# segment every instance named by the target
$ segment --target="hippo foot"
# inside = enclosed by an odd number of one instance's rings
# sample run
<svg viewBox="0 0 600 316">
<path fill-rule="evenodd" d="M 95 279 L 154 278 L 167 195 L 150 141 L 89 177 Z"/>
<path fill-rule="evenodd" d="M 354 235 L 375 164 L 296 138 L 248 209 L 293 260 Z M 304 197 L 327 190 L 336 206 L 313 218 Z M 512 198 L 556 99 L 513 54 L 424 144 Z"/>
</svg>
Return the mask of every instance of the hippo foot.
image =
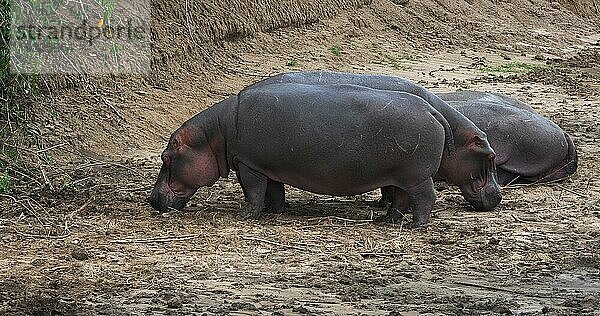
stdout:
<svg viewBox="0 0 600 316">
<path fill-rule="evenodd" d="M 251 210 L 247 210 L 242 212 L 237 216 L 238 219 L 242 220 L 246 220 L 259 219 L 261 216 L 261 212 L 259 211 Z"/>
<path fill-rule="evenodd" d="M 428 222 L 421 223 L 415 222 L 411 222 L 407 227 L 416 231 L 427 231 L 428 227 Z"/>
<path fill-rule="evenodd" d="M 380 199 L 375 202 L 374 202 L 376 207 L 380 207 L 382 208 L 388 206 L 390 202 L 387 200 L 383 198 L 380 198 Z"/>
<path fill-rule="evenodd" d="M 367 206 L 371 207 L 384 208 L 389 204 L 389 203 L 383 200 L 384 199 L 380 199 L 376 201 L 368 201 L 366 202 Z"/>
<path fill-rule="evenodd" d="M 386 222 L 394 224 L 398 224 L 402 222 L 405 217 L 403 212 L 395 208 L 391 208 L 387 211 L 386 215 L 379 217 L 375 220 L 378 222 Z"/>
<path fill-rule="evenodd" d="M 281 214 L 285 212 L 285 207 L 282 207 L 278 208 L 267 208 L 266 207 L 265 212 L 272 214 Z"/>
</svg>

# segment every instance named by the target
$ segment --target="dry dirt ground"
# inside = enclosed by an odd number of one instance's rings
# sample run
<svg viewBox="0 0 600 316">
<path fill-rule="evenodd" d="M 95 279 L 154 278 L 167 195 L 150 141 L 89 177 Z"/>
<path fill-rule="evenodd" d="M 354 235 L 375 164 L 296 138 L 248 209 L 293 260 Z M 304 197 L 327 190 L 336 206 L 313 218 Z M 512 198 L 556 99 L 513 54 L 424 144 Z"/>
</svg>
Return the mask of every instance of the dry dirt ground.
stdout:
<svg viewBox="0 0 600 316">
<path fill-rule="evenodd" d="M 406 49 L 384 33 L 339 37 L 321 31 L 328 21 L 308 27 L 279 30 L 240 42 L 226 43 L 224 49 L 236 48 L 238 59 L 220 79 L 197 88 L 200 75 L 168 85 L 142 85 L 130 94 L 111 95 L 112 110 L 100 96 L 95 111 L 68 110 L 68 103 L 86 102 L 83 95 L 66 95 L 61 113 L 70 117 L 85 116 L 88 122 L 104 122 L 93 127 L 64 125 L 60 117 L 50 118 L 43 132 L 77 140 L 80 146 L 62 145 L 53 151 L 70 158 L 57 161 L 53 174 L 59 174 L 61 188 L 36 200 L 26 197 L 3 195 L 0 223 L 0 315 L 250 315 L 302 315 L 306 314 L 415 315 L 419 314 L 470 315 L 600 315 L 600 112 L 600 36 L 582 30 L 567 34 L 532 29 L 548 39 L 548 47 L 541 49 L 524 45 L 518 50 L 503 50 L 497 47 L 475 47 L 453 50 Z M 239 221 L 236 216 L 244 206 L 242 193 L 233 176 L 198 192 L 185 211 L 157 215 L 144 202 L 159 169 L 159 154 L 170 132 L 191 115 L 271 72 L 319 68 L 394 74 L 416 80 L 436 92 L 469 89 L 503 93 L 526 101 L 573 136 L 580 156 L 579 172 L 566 182 L 536 186 L 503 188 L 504 201 L 492 212 L 473 212 L 455 188 L 438 184 L 438 198 L 429 230 L 416 232 L 397 225 L 373 223 L 370 218 L 385 211 L 369 203 L 379 197 L 376 192 L 354 197 L 319 196 L 288 187 L 288 212 L 253 221 Z M 515 62 L 546 67 L 529 72 L 512 67 L 509 73 L 488 72 L 495 67 Z M 579 37 L 577 44 L 551 46 L 566 36 Z M 342 51 L 338 54 L 326 37 L 333 36 Z M 272 42 L 286 43 L 281 49 Z"/>
</svg>

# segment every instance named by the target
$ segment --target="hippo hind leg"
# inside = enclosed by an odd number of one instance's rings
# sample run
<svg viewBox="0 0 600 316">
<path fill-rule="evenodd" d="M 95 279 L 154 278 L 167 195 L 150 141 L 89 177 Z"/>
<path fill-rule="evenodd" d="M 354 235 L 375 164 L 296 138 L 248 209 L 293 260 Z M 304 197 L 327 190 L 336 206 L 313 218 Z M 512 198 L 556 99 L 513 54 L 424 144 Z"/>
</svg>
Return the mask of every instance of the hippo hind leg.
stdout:
<svg viewBox="0 0 600 316">
<path fill-rule="evenodd" d="M 410 208 L 410 200 L 408 194 L 402 189 L 392 186 L 388 186 L 381 189 L 382 193 L 382 197 L 380 201 L 385 199 L 384 203 L 389 202 L 391 203 L 387 211 L 386 215 L 379 217 L 376 221 L 386 222 L 390 222 L 394 224 L 401 223 L 404 217 L 404 213 Z"/>
<path fill-rule="evenodd" d="M 249 204 L 249 208 L 238 216 L 243 219 L 259 218 L 265 205 L 265 198 L 268 182 L 268 178 L 263 174 L 250 168 L 242 163 L 238 164 L 238 177 L 243 188 L 246 199 Z"/>
<path fill-rule="evenodd" d="M 267 186 L 265 198 L 265 211 L 272 213 L 283 213 L 285 206 L 285 195 L 284 184 L 280 182 L 275 181 L 271 179 L 267 179 Z"/>
<path fill-rule="evenodd" d="M 428 179 L 413 187 L 406 189 L 409 199 L 413 214 L 413 228 L 426 227 L 429 222 L 431 215 L 431 211 L 436 199 L 436 194 L 432 179 L 428 177 Z"/>
</svg>

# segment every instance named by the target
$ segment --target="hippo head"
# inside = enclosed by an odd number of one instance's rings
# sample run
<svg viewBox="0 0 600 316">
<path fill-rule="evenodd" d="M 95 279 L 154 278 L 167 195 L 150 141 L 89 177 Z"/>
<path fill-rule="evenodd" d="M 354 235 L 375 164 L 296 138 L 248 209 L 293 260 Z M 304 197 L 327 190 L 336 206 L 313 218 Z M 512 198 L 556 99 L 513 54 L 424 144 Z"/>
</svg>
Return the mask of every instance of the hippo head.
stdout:
<svg viewBox="0 0 600 316">
<path fill-rule="evenodd" d="M 218 158 L 223 154 L 214 151 L 220 149 L 215 145 L 218 139 L 209 139 L 203 130 L 188 128 L 184 126 L 175 132 L 171 137 L 167 147 L 163 152 L 161 156 L 163 163 L 160 170 L 157 181 L 147 201 L 156 211 L 163 212 L 173 209 L 181 210 L 199 188 L 203 186 L 211 186 L 217 181 L 220 175 Z"/>
<path fill-rule="evenodd" d="M 495 160 L 495 153 L 489 144 L 484 133 L 468 136 L 464 146 L 456 146 L 454 153 L 450 154 L 443 164 L 441 170 L 442 175 L 449 182 L 459 186 L 463 196 L 476 210 L 487 211 L 492 209 L 499 204 L 502 198 L 497 180 L 497 174 Z"/>
</svg>

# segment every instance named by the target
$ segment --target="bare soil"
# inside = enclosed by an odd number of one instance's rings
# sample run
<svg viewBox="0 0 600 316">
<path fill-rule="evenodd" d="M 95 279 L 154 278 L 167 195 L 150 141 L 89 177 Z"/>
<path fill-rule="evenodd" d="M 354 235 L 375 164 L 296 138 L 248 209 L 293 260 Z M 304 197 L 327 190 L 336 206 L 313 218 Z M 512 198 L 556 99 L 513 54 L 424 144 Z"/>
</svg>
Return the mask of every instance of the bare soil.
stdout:
<svg viewBox="0 0 600 316">
<path fill-rule="evenodd" d="M 38 131 L 48 139 L 54 165 L 43 165 L 54 187 L 35 196 L 0 195 L 0 314 L 13 315 L 302 315 L 306 314 L 405 315 L 600 315 L 600 298 L 600 68 L 598 61 L 600 38 L 598 27 L 578 24 L 564 31 L 552 25 L 529 30 L 497 22 L 507 41 L 485 46 L 476 29 L 465 29 L 465 38 L 471 33 L 473 42 L 444 44 L 445 36 L 429 34 L 438 44 L 429 50 L 427 34 L 415 36 L 415 46 L 400 41 L 395 29 L 375 18 L 378 8 L 364 8 L 336 18 L 305 26 L 281 29 L 222 44 L 223 54 L 229 54 L 228 64 L 218 74 L 188 73 L 160 82 L 134 82 L 106 91 L 65 92 L 38 105 L 45 124 Z M 170 133 L 187 118 L 268 74 L 301 69 L 323 69 L 394 74 L 418 81 L 435 92 L 468 89 L 501 93 L 523 100 L 572 135 L 580 156 L 578 174 L 563 183 L 503 188 L 504 201 L 493 212 L 474 212 L 455 188 L 437 183 L 438 197 L 430 227 L 425 231 L 407 229 L 400 225 L 374 223 L 371 219 L 385 211 L 370 203 L 378 198 L 377 191 L 354 197 L 328 197 L 287 188 L 289 206 L 285 214 L 270 214 L 257 221 L 241 221 L 235 217 L 244 206 L 242 193 L 233 175 L 210 188 L 202 188 L 184 211 L 158 215 L 144 202 L 160 167 L 159 155 Z M 517 62 L 544 68 L 499 73 L 482 71 L 483 66 L 490 68 Z M 527 20 L 527 12 L 517 18 Z"/>
</svg>

